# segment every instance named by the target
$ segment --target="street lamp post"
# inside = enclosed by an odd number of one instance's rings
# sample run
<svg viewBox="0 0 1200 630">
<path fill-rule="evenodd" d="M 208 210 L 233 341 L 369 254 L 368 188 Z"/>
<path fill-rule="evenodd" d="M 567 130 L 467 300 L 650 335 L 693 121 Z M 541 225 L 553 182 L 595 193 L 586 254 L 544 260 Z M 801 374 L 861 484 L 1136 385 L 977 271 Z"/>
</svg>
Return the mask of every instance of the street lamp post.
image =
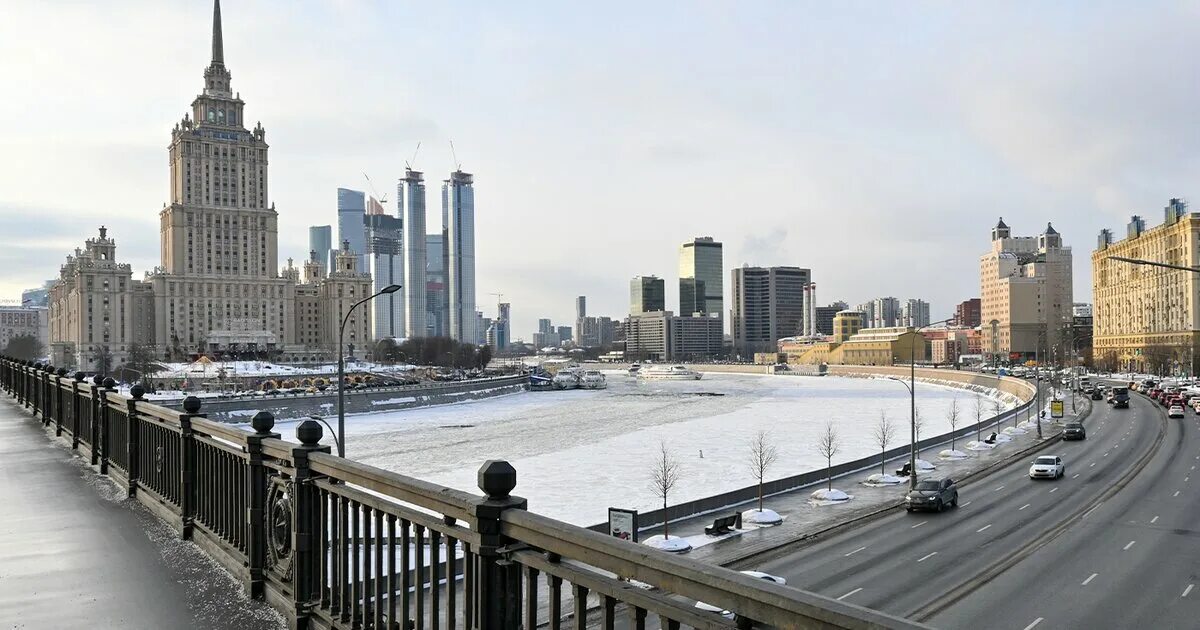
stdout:
<svg viewBox="0 0 1200 630">
<path fill-rule="evenodd" d="M 914 338 L 910 344 L 910 383 L 905 383 L 899 379 L 892 379 L 905 385 L 910 393 L 911 432 L 910 465 L 909 485 L 911 489 L 915 489 L 917 478 L 917 468 L 916 464 L 917 454 L 917 436 L 915 404 L 915 346 L 918 341 Z M 931 323 L 921 327 L 914 328 L 914 333 L 919 336 L 921 330 L 936 325 L 947 323 L 956 319 L 952 317 Z"/>
<path fill-rule="evenodd" d="M 394 284 L 386 287 L 380 291 L 353 304 L 344 316 L 339 327 L 337 352 L 338 356 L 338 435 L 337 444 L 339 457 L 345 457 L 345 438 L 344 431 L 345 427 L 344 408 L 345 368 L 345 358 L 343 350 L 344 329 L 350 316 L 357 307 L 381 295 L 393 293 L 401 289 L 400 285 Z"/>
</svg>

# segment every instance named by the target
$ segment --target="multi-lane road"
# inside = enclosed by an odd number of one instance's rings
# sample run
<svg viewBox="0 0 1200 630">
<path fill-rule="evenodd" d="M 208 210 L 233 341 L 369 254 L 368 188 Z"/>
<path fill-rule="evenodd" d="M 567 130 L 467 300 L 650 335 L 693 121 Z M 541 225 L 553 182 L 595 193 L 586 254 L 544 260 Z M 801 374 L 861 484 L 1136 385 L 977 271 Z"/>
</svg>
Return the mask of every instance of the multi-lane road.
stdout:
<svg viewBox="0 0 1200 630">
<path fill-rule="evenodd" d="M 1167 419 L 1159 406 L 1132 392 L 1130 409 L 1116 409 L 1097 401 L 1086 421 L 1088 440 L 1055 444 L 1039 453 L 1062 455 L 1067 469 L 1063 479 L 1034 481 L 1026 475 L 1034 455 L 960 486 L 959 507 L 939 514 L 897 513 L 750 567 L 788 578 L 788 584 L 849 602 L 922 621 L 941 628 L 1056 628 L 1200 628 L 1200 473 L 1200 418 L 1189 410 L 1186 419 Z"/>
</svg>

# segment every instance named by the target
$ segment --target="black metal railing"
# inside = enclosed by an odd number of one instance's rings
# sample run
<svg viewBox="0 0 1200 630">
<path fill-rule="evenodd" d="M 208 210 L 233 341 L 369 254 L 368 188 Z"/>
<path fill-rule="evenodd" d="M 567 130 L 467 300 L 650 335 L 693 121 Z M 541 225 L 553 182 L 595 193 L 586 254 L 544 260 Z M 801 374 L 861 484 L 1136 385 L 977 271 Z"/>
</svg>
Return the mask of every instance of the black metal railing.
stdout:
<svg viewBox="0 0 1200 630">
<path fill-rule="evenodd" d="M 321 425 L 309 420 L 296 427 L 297 443 L 279 439 L 271 413 L 256 413 L 248 431 L 204 419 L 199 398 L 188 397 L 179 411 L 144 401 L 142 387 L 134 386 L 127 397 L 118 393 L 112 379 L 99 379 L 5 358 L 0 359 L 0 386 L 59 434 L 70 433 L 73 448 L 89 451 L 91 463 L 240 579 L 252 597 L 264 599 L 288 617 L 291 627 L 392 630 L 458 628 L 490 630 L 563 626 L 613 628 L 618 616 L 627 616 L 632 628 L 730 628 L 756 622 L 775 628 L 918 628 L 922 626 L 828 598 L 754 579 L 730 570 L 667 554 L 529 512 L 525 500 L 510 494 L 516 485 L 516 472 L 506 461 L 487 461 L 479 470 L 479 496 L 334 456 L 321 442 Z M 738 622 L 693 607 L 700 600 L 737 613 Z M 630 585 L 632 580 L 652 586 L 649 590 Z"/>
</svg>

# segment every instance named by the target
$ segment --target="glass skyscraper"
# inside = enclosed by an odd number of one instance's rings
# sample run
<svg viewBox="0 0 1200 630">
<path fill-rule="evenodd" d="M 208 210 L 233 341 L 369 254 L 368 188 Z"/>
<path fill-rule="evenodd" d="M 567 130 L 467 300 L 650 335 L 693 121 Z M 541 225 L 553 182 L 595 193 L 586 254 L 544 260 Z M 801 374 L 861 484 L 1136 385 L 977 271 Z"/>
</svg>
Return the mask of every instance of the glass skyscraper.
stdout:
<svg viewBox="0 0 1200 630">
<path fill-rule="evenodd" d="M 329 271 L 329 265 L 331 253 L 333 248 L 332 239 L 332 226 L 325 225 L 323 226 L 310 226 L 309 231 L 309 247 L 310 253 L 315 252 L 318 257 L 317 259 L 325 272 Z"/>
<path fill-rule="evenodd" d="M 348 242 L 350 250 L 359 256 L 360 260 L 359 269 L 364 271 L 367 267 L 366 250 L 366 231 L 364 223 L 364 218 L 366 211 L 366 200 L 364 192 L 341 188 L 337 188 L 338 227 L 338 241 L 332 249 L 335 251 L 341 249 L 343 242 Z M 331 260 L 327 270 L 337 269 Z"/>
<path fill-rule="evenodd" d="M 425 186 L 422 173 L 407 169 L 405 177 L 398 183 L 397 200 L 403 221 L 403 254 L 405 262 L 402 292 L 407 335 L 413 338 L 427 335 L 426 308 L 427 274 L 426 212 Z"/>
<path fill-rule="evenodd" d="M 481 332 L 477 329 L 475 271 L 475 247 L 473 175 L 458 170 L 451 173 L 450 178 L 443 182 L 442 196 L 443 208 L 443 224 L 447 257 L 447 291 L 449 334 L 453 339 L 469 343 L 477 343 Z"/>
<path fill-rule="evenodd" d="M 699 237 L 681 245 L 679 250 L 680 306 L 680 315 L 685 316 L 698 312 L 724 317 L 723 310 L 723 245 L 710 237 Z"/>
</svg>

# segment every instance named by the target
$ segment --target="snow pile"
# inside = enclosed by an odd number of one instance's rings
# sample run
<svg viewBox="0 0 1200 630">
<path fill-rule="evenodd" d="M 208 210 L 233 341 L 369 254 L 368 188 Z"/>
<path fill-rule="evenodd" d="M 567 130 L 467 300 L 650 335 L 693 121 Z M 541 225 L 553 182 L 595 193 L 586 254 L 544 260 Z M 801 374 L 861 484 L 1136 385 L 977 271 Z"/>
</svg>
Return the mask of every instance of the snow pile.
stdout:
<svg viewBox="0 0 1200 630">
<path fill-rule="evenodd" d="M 996 441 L 998 443 L 1006 443 L 1012 441 L 1012 437 L 1004 433 L 997 434 Z"/>
<path fill-rule="evenodd" d="M 916 468 L 919 470 L 932 470 L 936 469 L 936 466 L 925 460 L 921 459 L 916 459 Z"/>
<path fill-rule="evenodd" d="M 897 485 L 905 482 L 907 478 L 884 473 L 876 473 L 869 476 L 866 481 L 862 482 L 863 485 L 872 486 L 886 486 Z"/>
<path fill-rule="evenodd" d="M 758 510 L 748 510 L 742 513 L 742 524 L 767 525 L 776 525 L 782 522 L 782 517 L 776 512 L 770 509 Z"/>
<path fill-rule="evenodd" d="M 1017 423 L 1017 427 L 1023 429 L 1030 429 L 1036 427 L 1036 421 L 1032 420 L 1028 420 Z"/>
<path fill-rule="evenodd" d="M 813 492 L 810 500 L 810 504 L 815 505 L 831 505 L 843 503 L 853 498 L 853 497 L 838 489 L 834 488 L 829 490 L 823 489 Z"/>
<path fill-rule="evenodd" d="M 1025 429 L 1014 427 L 1008 427 L 1003 429 L 1001 433 L 1008 436 L 1017 435 L 1024 435 L 1028 433 Z"/>
<path fill-rule="evenodd" d="M 946 460 L 960 460 L 969 457 L 969 455 L 961 450 L 951 449 L 945 449 L 939 452 L 939 458 Z"/>
<path fill-rule="evenodd" d="M 686 539 L 677 536 L 665 537 L 661 535 L 656 535 L 648 538 L 641 543 L 643 544 L 662 551 L 673 553 L 678 553 L 690 550 L 693 546 Z"/>
<path fill-rule="evenodd" d="M 976 451 L 992 450 L 999 444 L 995 443 L 990 444 L 986 442 L 973 440 L 968 442 L 967 447 L 966 445 L 967 450 Z"/>
</svg>

